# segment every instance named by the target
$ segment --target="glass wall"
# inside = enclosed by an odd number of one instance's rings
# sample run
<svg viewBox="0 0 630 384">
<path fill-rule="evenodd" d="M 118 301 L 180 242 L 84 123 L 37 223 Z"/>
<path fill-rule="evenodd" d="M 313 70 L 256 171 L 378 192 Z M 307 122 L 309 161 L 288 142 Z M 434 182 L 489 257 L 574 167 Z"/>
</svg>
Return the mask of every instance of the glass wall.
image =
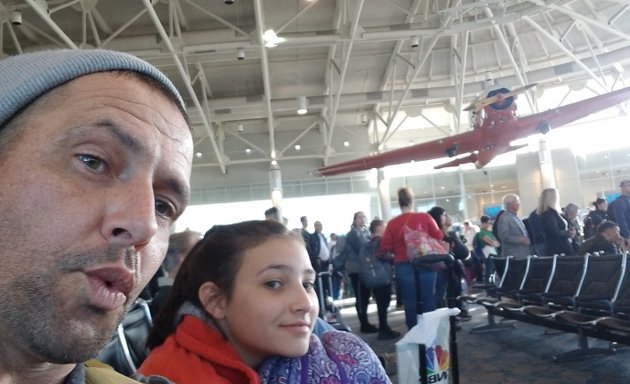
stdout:
<svg viewBox="0 0 630 384">
<path fill-rule="evenodd" d="M 392 177 L 389 181 L 389 188 L 392 217 L 400 213 L 396 192 L 401 186 L 409 186 L 414 190 L 417 210 L 426 211 L 436 205 L 444 207 L 456 223 L 468 218 L 476 222 L 485 210 L 500 204 L 505 193 L 519 193 L 515 165 L 488 166 L 484 169 L 464 168 L 433 170 L 423 174 Z M 299 226 L 299 215 L 307 215 L 311 220 L 311 231 L 313 220 L 322 220 L 326 229 L 344 233 L 349 228 L 352 212 L 363 209 L 369 218 L 381 216 L 375 174 L 368 173 L 363 175 L 291 181 L 283 183 L 284 204 L 291 207 L 286 214 L 292 227 Z M 269 184 L 253 184 L 249 185 L 199 189 L 193 191 L 193 204 L 186 212 L 186 217 L 204 216 L 213 218 L 207 223 L 233 222 L 238 218 L 255 219 L 263 217 L 262 212 L 271 206 Z M 582 201 L 576 201 L 585 215 L 596 197 L 605 195 L 612 196 L 619 193 L 619 181 L 630 178 L 630 148 L 616 148 L 600 152 L 576 156 L 577 165 L 582 193 Z M 186 229 L 186 224 L 178 224 L 178 228 Z M 213 207 L 201 210 L 200 205 Z"/>
</svg>

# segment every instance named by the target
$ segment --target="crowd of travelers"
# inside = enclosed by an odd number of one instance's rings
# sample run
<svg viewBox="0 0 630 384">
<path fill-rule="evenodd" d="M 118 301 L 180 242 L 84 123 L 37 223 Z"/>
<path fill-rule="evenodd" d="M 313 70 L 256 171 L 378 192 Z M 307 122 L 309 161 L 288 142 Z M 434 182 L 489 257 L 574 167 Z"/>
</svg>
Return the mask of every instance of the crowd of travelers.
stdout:
<svg viewBox="0 0 630 384">
<path fill-rule="evenodd" d="M 266 219 L 214 226 L 203 235 L 192 231 L 170 237 L 172 226 L 188 205 L 193 154 L 193 137 L 183 100 L 171 81 L 159 70 L 139 58 L 116 51 L 75 49 L 27 53 L 0 60 L 0 149 L 0 172 L 4 177 L 0 189 L 0 236 L 4 265 L 0 273 L 0 327 L 3 337 L 3 352 L 0 356 L 0 383 L 53 383 L 57 384 L 112 383 L 325 383 L 391 383 L 376 354 L 362 339 L 350 332 L 339 331 L 320 319 L 319 274 L 347 275 L 352 289 L 361 333 L 378 333 L 378 339 L 397 339 L 401 334 L 388 326 L 387 315 L 393 286 L 401 299 L 408 328 L 415 326 L 418 314 L 444 306 L 461 307 L 460 321 L 470 318 L 458 300 L 468 269 L 478 270 L 488 280 L 486 257 L 530 254 L 535 228 L 518 219 L 519 197 L 511 194 L 503 198 L 505 210 L 492 227 L 489 218 L 482 218 L 482 228 L 468 246 L 452 228 L 451 218 L 441 206 L 425 212 L 415 212 L 413 192 L 409 187 L 397 191 L 401 214 L 386 222 L 377 218 L 369 222 L 362 210 L 355 213 L 348 233 L 327 239 L 318 220 L 310 234 L 306 216 L 299 231 L 291 231 L 277 210 L 269 209 Z M 630 233 L 630 179 L 621 182 L 621 195 L 607 207 L 598 198 L 595 212 L 583 223 L 591 237 L 584 239 L 582 226 L 572 205 L 561 212 L 557 190 L 543 190 L 536 213 L 544 252 L 567 254 L 627 250 Z M 155 322 L 148 339 L 149 352 L 132 379 L 93 359 L 108 343 L 125 315 L 160 270 L 164 274 L 154 284 L 162 299 L 154 304 Z M 440 244 L 444 252 L 435 260 L 410 260 L 406 230 L 426 234 L 426 241 Z M 377 303 L 378 327 L 370 323 L 367 309 L 371 294 Z M 474 263 L 471 253 L 479 244 L 484 260 Z M 337 297 L 342 289 L 339 281 L 329 294 Z"/>
</svg>

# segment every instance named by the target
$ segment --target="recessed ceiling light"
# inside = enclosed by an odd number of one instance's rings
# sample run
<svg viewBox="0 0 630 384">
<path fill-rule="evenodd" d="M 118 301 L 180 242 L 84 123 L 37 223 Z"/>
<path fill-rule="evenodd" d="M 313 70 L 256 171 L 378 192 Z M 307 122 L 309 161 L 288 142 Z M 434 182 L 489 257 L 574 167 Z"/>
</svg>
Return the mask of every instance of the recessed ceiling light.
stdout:
<svg viewBox="0 0 630 384">
<path fill-rule="evenodd" d="M 246 148 L 245 151 L 247 154 L 251 153 L 252 151 L 252 149 L 250 148 Z"/>
<path fill-rule="evenodd" d="M 350 145 L 349 141 L 344 141 L 343 144 L 344 147 L 349 147 Z"/>
<path fill-rule="evenodd" d="M 274 30 L 270 29 L 263 33 L 263 39 L 265 43 L 264 46 L 270 48 L 275 47 L 280 43 L 281 43 L 287 40 L 285 39 L 277 36 L 276 32 Z"/>
<path fill-rule="evenodd" d="M 203 156 L 202 152 L 197 152 L 196 155 L 197 158 L 201 158 Z"/>
<path fill-rule="evenodd" d="M 294 147 L 296 151 L 297 151 L 301 150 L 301 146 L 300 144 L 296 144 Z"/>
</svg>

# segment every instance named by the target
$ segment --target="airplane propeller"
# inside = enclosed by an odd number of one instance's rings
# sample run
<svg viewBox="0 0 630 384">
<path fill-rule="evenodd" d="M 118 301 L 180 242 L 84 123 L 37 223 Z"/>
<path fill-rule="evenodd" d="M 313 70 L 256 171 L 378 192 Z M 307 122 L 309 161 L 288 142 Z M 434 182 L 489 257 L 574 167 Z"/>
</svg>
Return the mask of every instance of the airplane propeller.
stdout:
<svg viewBox="0 0 630 384">
<path fill-rule="evenodd" d="M 502 93 L 476 101 L 472 103 L 463 110 L 465 111 L 478 111 L 487 106 L 516 95 L 525 91 L 537 85 L 537 83 L 533 83 L 515 89 L 511 91 L 506 93 Z"/>
</svg>

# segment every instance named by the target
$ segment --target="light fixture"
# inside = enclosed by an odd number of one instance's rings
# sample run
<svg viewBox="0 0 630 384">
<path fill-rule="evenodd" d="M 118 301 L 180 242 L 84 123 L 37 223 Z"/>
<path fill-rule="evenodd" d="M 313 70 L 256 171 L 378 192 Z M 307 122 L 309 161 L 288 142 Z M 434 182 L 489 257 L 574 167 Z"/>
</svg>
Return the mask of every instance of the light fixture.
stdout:
<svg viewBox="0 0 630 384">
<path fill-rule="evenodd" d="M 298 104 L 297 114 L 302 115 L 306 114 L 308 112 L 307 107 L 307 100 L 305 96 L 300 96 L 297 98 Z"/>
<path fill-rule="evenodd" d="M 295 150 L 297 151 L 301 150 L 301 146 L 300 144 L 296 144 L 294 147 Z"/>
<path fill-rule="evenodd" d="M 412 35 L 410 39 L 410 46 L 413 48 L 417 48 L 419 45 L 419 37 L 415 35 Z"/>
<path fill-rule="evenodd" d="M 201 158 L 203 156 L 202 152 L 197 152 L 196 155 L 197 158 Z"/>
<path fill-rule="evenodd" d="M 246 148 L 245 151 L 248 155 L 249 154 L 252 152 L 252 149 L 250 148 Z"/>
<path fill-rule="evenodd" d="M 349 147 L 350 145 L 349 141 L 344 141 L 343 144 L 344 147 Z"/>
<path fill-rule="evenodd" d="M 11 10 L 9 17 L 11 24 L 16 26 L 22 24 L 22 13 L 20 10 L 16 9 L 12 11 Z"/>
<path fill-rule="evenodd" d="M 264 31 L 262 38 L 263 37 L 265 47 L 272 48 L 270 47 L 275 47 L 280 43 L 281 43 L 287 40 L 286 39 L 278 37 L 275 31 L 271 29 Z"/>
<path fill-rule="evenodd" d="M 360 115 L 360 122 L 363 124 L 367 124 L 368 122 L 368 118 L 367 114 L 364 113 Z"/>
<path fill-rule="evenodd" d="M 238 132 L 242 132 L 244 131 L 244 127 L 242 123 L 238 123 L 237 126 L 237 130 Z"/>
<path fill-rule="evenodd" d="M 243 48 L 242 47 L 238 47 L 237 50 L 237 59 L 240 60 L 244 60 L 245 58 L 245 52 Z"/>
</svg>

